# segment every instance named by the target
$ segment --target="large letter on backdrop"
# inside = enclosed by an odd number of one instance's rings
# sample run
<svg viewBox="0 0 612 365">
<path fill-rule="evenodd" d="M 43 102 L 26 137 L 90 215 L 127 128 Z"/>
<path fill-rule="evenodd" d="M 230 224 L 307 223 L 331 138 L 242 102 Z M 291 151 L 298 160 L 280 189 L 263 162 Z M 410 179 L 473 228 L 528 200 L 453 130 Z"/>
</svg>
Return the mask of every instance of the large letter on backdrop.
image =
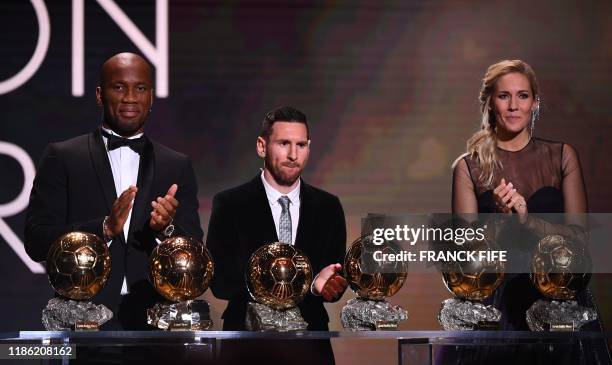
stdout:
<svg viewBox="0 0 612 365">
<path fill-rule="evenodd" d="M 167 97 L 169 92 L 168 79 L 168 0 L 156 0 L 156 48 L 119 7 L 113 0 L 96 0 L 100 5 L 110 16 L 130 39 L 136 45 L 155 67 L 156 73 L 156 96 L 162 98 Z M 72 5 L 72 96 L 83 96 L 84 92 L 84 0 L 73 0 Z"/>
<path fill-rule="evenodd" d="M 16 89 L 28 81 L 37 71 L 45 57 L 49 45 L 50 35 L 50 23 L 47 9 L 43 0 L 31 0 L 37 19 L 39 31 L 36 47 L 34 52 L 31 58 L 24 68 L 7 80 L 0 81 L 0 94 L 6 94 Z"/>
<path fill-rule="evenodd" d="M 0 204 L 0 234 L 32 273 L 42 274 L 45 273 L 44 267 L 40 264 L 31 260 L 25 251 L 23 243 L 19 238 L 2 218 L 11 216 L 19 213 L 27 207 L 35 173 L 35 167 L 29 155 L 20 147 L 11 143 L 0 141 L 0 154 L 5 154 L 15 159 L 20 165 L 23 171 L 24 177 L 23 188 L 17 197 L 11 202 L 4 204 Z"/>
</svg>

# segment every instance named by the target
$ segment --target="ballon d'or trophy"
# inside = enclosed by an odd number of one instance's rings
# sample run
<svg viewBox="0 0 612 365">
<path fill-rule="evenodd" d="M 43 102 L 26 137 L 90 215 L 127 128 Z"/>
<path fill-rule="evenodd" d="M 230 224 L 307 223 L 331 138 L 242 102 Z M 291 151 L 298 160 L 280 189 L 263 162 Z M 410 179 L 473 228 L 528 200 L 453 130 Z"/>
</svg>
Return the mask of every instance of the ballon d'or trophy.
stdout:
<svg viewBox="0 0 612 365">
<path fill-rule="evenodd" d="M 104 286 L 109 276 L 111 268 L 111 260 L 108 246 L 100 238 L 93 234 L 82 232 L 70 232 L 57 239 L 51 246 L 47 255 L 46 266 L 49 282 L 58 295 L 50 300 L 42 312 L 42 321 L 46 330 L 50 331 L 71 330 L 98 330 L 100 326 L 112 318 L 112 311 L 103 305 L 97 305 L 87 300 L 98 293 Z"/>
<path fill-rule="evenodd" d="M 351 288 L 358 297 L 348 301 L 341 311 L 341 321 L 344 328 L 354 331 L 365 330 L 396 330 L 400 322 L 409 318 L 406 310 L 398 306 L 393 306 L 384 299 L 398 293 L 407 278 L 407 266 L 405 262 L 394 261 L 386 262 L 374 261 L 374 251 L 392 254 L 400 252 L 399 247 L 391 242 L 386 242 L 381 245 L 374 245 L 372 241 L 372 235 L 368 235 L 359 238 L 351 244 L 345 258 L 344 266 L 345 276 Z"/>
<path fill-rule="evenodd" d="M 286 331 L 303 330 L 307 329 L 307 324 L 302 317 L 300 311 L 296 306 L 302 301 L 309 291 L 313 280 L 312 266 L 307 256 L 293 246 L 288 244 L 276 242 L 262 246 L 251 255 L 245 275 L 246 283 L 249 293 L 256 303 L 251 302 L 247 304 L 246 325 L 247 330 L 264 331 L 268 330 L 275 331 Z"/>
<path fill-rule="evenodd" d="M 204 300 L 195 299 L 203 294 L 208 287 L 213 275 L 214 267 L 212 258 L 204 244 L 194 239 L 181 236 L 175 236 L 167 239 L 155 247 L 149 259 L 149 278 L 156 291 L 168 301 L 155 304 L 152 308 L 147 309 L 147 323 L 152 326 L 164 330 L 206 330 L 211 328 L 213 324 L 210 315 L 209 304 Z"/>
<path fill-rule="evenodd" d="M 549 235 L 539 241 L 532 259 L 532 271 L 531 278 L 532 282 L 542 295 L 550 300 L 537 300 L 526 312 L 526 320 L 529 327 L 532 331 L 578 331 L 583 325 L 596 319 L 597 315 L 596 310 L 579 305 L 575 299 L 576 295 L 586 288 L 591 276 L 590 272 L 592 265 L 590 255 L 584 246 L 560 235 Z"/>
<path fill-rule="evenodd" d="M 469 330 L 487 330 L 498 329 L 502 313 L 492 305 L 485 305 L 482 301 L 490 297 L 503 281 L 505 266 L 505 262 L 497 259 L 488 261 L 486 258 L 482 260 L 456 261 L 445 262 L 442 266 L 443 281 L 450 292 L 454 294 L 455 298 L 446 299 L 442 302 L 438 320 L 443 329 L 448 331 Z M 460 245 L 451 244 L 458 250 L 482 252 L 497 250 L 497 245 L 487 239 L 468 241 Z"/>
</svg>

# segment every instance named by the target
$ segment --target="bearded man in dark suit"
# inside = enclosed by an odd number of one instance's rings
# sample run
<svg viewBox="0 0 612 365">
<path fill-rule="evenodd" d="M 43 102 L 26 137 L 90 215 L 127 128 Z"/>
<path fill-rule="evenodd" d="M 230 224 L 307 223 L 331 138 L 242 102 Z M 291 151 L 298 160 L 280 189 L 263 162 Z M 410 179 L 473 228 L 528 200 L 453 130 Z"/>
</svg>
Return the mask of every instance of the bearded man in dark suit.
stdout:
<svg viewBox="0 0 612 365">
<path fill-rule="evenodd" d="M 338 197 L 303 182 L 301 174 L 308 160 L 310 143 L 307 119 L 303 113 L 291 107 L 282 107 L 269 112 L 265 117 L 260 135 L 257 139 L 257 153 L 264 161 L 264 170 L 247 183 L 220 193 L 214 197 L 207 239 L 207 244 L 215 263 L 215 273 L 210 286 L 215 297 L 228 300 L 228 305 L 223 314 L 223 330 L 244 330 L 247 304 L 251 300 L 245 282 L 246 265 L 251 255 L 262 245 L 279 241 L 294 245 L 308 256 L 316 276 L 310 292 L 298 306 L 310 330 L 326 331 L 328 327 L 328 316 L 323 306 L 323 301 L 337 301 L 347 288 L 347 282 L 338 273 L 344 258 L 346 243 L 346 230 L 343 210 Z M 263 342 L 250 347 L 258 349 L 256 353 L 233 350 L 231 355 L 244 356 L 249 360 L 258 355 L 267 360 L 272 356 L 280 361 L 298 362 L 308 356 L 311 363 L 333 363 L 333 355 L 329 341 L 312 341 L 306 346 L 277 342 L 273 344 Z M 268 345 L 275 347 L 267 352 Z"/>
<path fill-rule="evenodd" d="M 97 104 L 103 108 L 102 126 L 91 133 L 60 142 L 49 144 L 43 153 L 33 187 L 27 212 L 25 232 L 25 248 L 30 257 L 37 261 L 44 261 L 50 246 L 59 236 L 71 231 L 85 231 L 101 236 L 110 247 L 112 267 L 110 277 L 105 287 L 92 298 L 93 302 L 103 304 L 113 311 L 114 317 L 102 329 L 146 329 L 146 309 L 162 299 L 147 280 L 149 255 L 156 244 L 173 233 L 193 237 L 201 241 L 203 237 L 198 214 L 197 185 L 193 168 L 188 157 L 149 139 L 143 132 L 153 101 L 153 89 L 150 65 L 141 57 L 131 53 L 120 53 L 110 58 L 103 64 L 96 93 Z"/>
</svg>

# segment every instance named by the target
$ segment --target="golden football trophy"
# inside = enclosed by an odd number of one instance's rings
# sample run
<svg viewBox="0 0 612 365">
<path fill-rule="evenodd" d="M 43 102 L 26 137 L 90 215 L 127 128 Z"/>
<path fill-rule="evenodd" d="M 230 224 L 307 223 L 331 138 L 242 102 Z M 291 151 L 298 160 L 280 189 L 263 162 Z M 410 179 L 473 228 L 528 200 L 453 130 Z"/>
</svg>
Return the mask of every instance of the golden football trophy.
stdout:
<svg viewBox="0 0 612 365">
<path fill-rule="evenodd" d="M 154 307 L 147 310 L 147 321 L 149 325 L 165 330 L 206 330 L 212 327 L 209 311 L 209 306 L 207 301 L 195 299 L 203 294 L 208 287 L 214 273 L 214 266 L 211 256 L 203 243 L 189 237 L 176 236 L 167 239 L 154 248 L 149 260 L 149 278 L 156 291 L 166 299 L 166 303 L 157 303 Z"/>
<path fill-rule="evenodd" d="M 46 263 L 47 272 L 50 284 L 59 296 L 52 298 L 42 312 L 42 319 L 44 327 L 48 330 L 97 330 L 99 326 L 111 319 L 113 315 L 111 311 L 103 305 L 96 305 L 88 301 L 102 289 L 110 275 L 111 261 L 108 245 L 94 234 L 82 232 L 70 232 L 57 239 L 51 246 L 48 252 Z"/>
<path fill-rule="evenodd" d="M 296 306 L 302 301 L 309 291 L 313 280 L 312 266 L 307 256 L 293 246 L 288 244 L 276 242 L 262 246 L 250 257 L 245 275 L 246 283 L 249 293 L 256 303 L 248 303 L 246 319 L 246 329 L 259 331 L 266 330 L 280 331 L 303 330 L 307 329 L 307 324 L 302 317 L 300 311 Z"/>
<path fill-rule="evenodd" d="M 483 260 L 455 261 L 445 263 L 441 266 L 443 281 L 448 290 L 455 295 L 455 298 L 448 299 L 442 302 L 438 320 L 444 330 L 463 330 L 494 329 L 498 328 L 502 313 L 492 305 L 485 305 L 482 301 L 490 297 L 503 281 L 504 276 L 505 262 L 500 260 Z M 452 249 L 470 252 L 484 252 L 497 250 L 497 245 L 487 239 L 468 241 L 460 245 L 451 244 Z"/>
<path fill-rule="evenodd" d="M 559 235 L 549 235 L 539 241 L 532 258 L 532 269 L 531 278 L 532 282 L 539 292 L 550 300 L 538 300 L 527 310 L 526 317 L 529 328 L 533 331 L 578 331 L 581 326 L 597 318 L 597 313 L 592 309 L 581 306 L 574 300 L 577 294 L 586 288 L 591 276 L 590 272 L 592 265 L 590 256 L 585 247 L 570 239 Z"/>
<path fill-rule="evenodd" d="M 403 262 L 382 263 L 374 260 L 374 252 L 379 251 L 392 254 L 399 252 L 400 248 L 392 243 L 386 242 L 381 245 L 373 245 L 371 234 L 359 238 L 352 243 L 345 257 L 344 266 L 345 276 L 352 290 L 359 296 L 348 301 L 341 311 L 341 320 L 343 327 L 354 331 L 361 330 L 380 330 L 397 329 L 400 321 L 407 319 L 408 315 L 407 311 L 398 306 L 392 306 L 384 299 L 397 293 L 405 282 L 407 275 L 407 265 Z"/>
</svg>

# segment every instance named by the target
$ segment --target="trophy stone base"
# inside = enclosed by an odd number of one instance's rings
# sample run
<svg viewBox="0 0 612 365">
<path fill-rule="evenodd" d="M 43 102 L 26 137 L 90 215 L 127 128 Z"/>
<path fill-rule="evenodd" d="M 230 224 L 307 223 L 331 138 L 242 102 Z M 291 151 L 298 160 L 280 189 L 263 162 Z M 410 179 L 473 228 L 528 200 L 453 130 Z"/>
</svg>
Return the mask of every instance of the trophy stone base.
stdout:
<svg viewBox="0 0 612 365">
<path fill-rule="evenodd" d="M 247 305 L 246 322 L 246 326 L 247 330 L 258 331 L 278 331 L 282 332 L 289 331 L 297 331 L 306 330 L 308 325 L 301 316 L 300 310 L 296 307 L 285 310 L 276 310 L 268 306 L 258 303 L 249 302 Z"/>
<path fill-rule="evenodd" d="M 443 300 L 438 318 L 438 321 L 443 329 L 447 331 L 476 330 L 494 330 L 499 328 L 499 322 L 501 318 L 501 312 L 492 305 L 487 305 L 477 302 L 455 298 Z"/>
<path fill-rule="evenodd" d="M 341 315 L 341 321 L 344 328 L 353 331 L 386 330 L 396 330 L 400 321 L 408 319 L 408 314 L 406 310 L 398 306 L 394 306 L 383 300 L 379 301 L 369 300 L 362 298 L 355 298 L 348 301 L 346 305 L 342 308 Z"/>
<path fill-rule="evenodd" d="M 147 323 L 152 326 L 162 330 L 179 331 L 194 331 L 207 330 L 211 328 L 213 323 L 210 317 L 209 306 L 207 302 L 203 300 L 189 300 L 179 302 L 157 303 L 151 308 L 147 309 Z"/>
<path fill-rule="evenodd" d="M 585 324 L 597 319 L 597 313 L 593 309 L 581 306 L 575 301 L 554 301 L 538 300 L 526 311 L 526 321 L 531 331 L 578 331 Z"/>
<path fill-rule="evenodd" d="M 105 323 L 113 317 L 113 312 L 103 305 L 97 305 L 88 301 L 77 301 L 58 297 L 54 297 L 49 300 L 46 306 L 42 311 L 42 321 L 44 326 L 47 331 L 61 331 L 70 330 L 85 331 L 98 330 L 101 325 Z"/>
</svg>

